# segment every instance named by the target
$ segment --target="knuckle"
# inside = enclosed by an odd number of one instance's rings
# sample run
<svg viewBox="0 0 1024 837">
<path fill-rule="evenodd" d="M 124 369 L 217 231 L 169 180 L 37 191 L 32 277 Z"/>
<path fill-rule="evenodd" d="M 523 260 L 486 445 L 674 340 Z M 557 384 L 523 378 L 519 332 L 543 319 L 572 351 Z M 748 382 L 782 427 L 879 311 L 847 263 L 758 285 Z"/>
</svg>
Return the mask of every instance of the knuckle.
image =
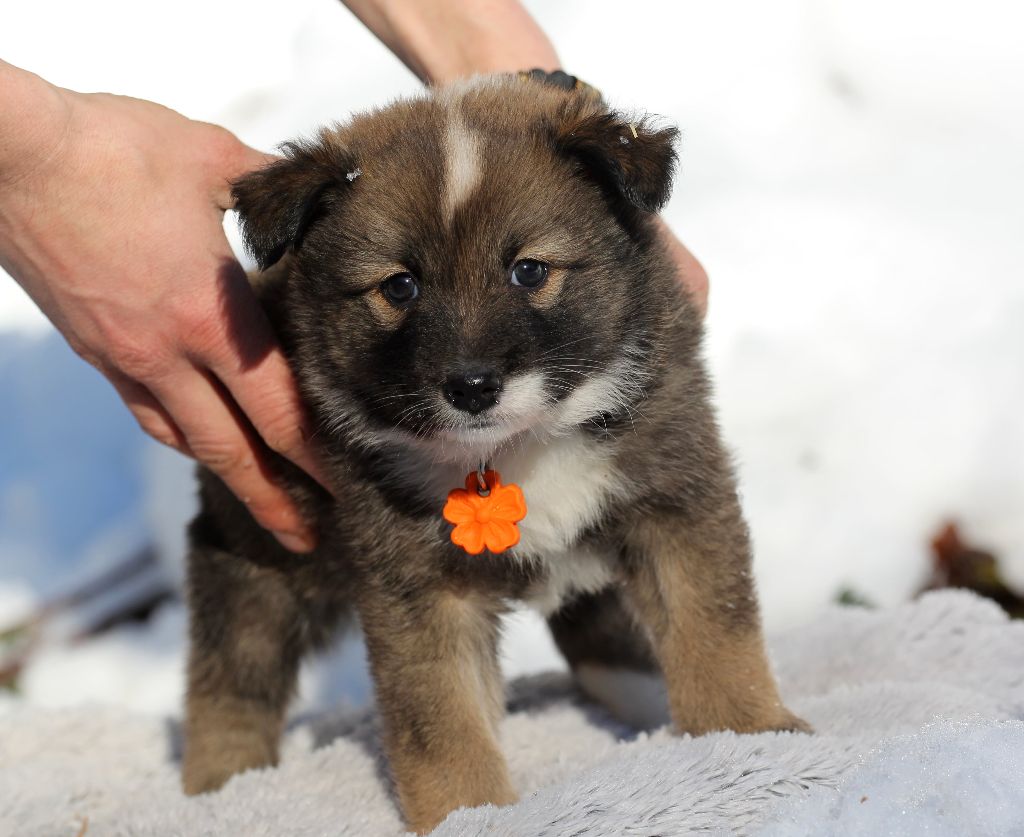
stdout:
<svg viewBox="0 0 1024 837">
<path fill-rule="evenodd" d="M 253 468 L 255 461 L 251 451 L 244 445 L 237 442 L 226 440 L 204 440 L 196 442 L 190 440 L 191 447 L 196 457 L 200 461 L 214 472 L 227 478 Z"/>
<path fill-rule="evenodd" d="M 135 413 L 136 420 L 143 431 L 158 442 L 173 449 L 180 450 L 181 446 L 179 439 L 170 427 L 163 420 L 152 414 L 144 413 Z"/>
<path fill-rule="evenodd" d="M 69 346 L 76 355 L 91 365 L 101 370 L 105 366 L 102 356 L 81 340 L 74 333 L 67 333 L 65 338 Z"/>
<path fill-rule="evenodd" d="M 110 337 L 107 349 L 107 364 L 114 367 L 123 374 L 134 380 L 151 380 L 159 375 L 166 365 L 165 353 L 152 340 L 126 335 Z"/>
<path fill-rule="evenodd" d="M 286 457 L 300 451 L 304 443 L 304 435 L 292 416 L 283 413 L 268 420 L 261 421 L 259 428 L 261 437 L 270 449 Z"/>
<path fill-rule="evenodd" d="M 215 355 L 221 351 L 226 343 L 225 326 L 217 304 L 196 304 L 193 300 L 179 303 L 175 316 L 182 342 L 196 353 L 206 356 Z"/>
</svg>

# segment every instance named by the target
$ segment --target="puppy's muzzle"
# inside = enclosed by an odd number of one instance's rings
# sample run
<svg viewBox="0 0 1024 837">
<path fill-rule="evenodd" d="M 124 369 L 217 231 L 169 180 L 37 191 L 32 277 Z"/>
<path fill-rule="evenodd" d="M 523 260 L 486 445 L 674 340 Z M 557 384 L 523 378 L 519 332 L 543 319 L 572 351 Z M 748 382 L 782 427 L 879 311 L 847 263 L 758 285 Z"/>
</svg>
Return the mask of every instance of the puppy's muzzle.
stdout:
<svg viewBox="0 0 1024 837">
<path fill-rule="evenodd" d="M 502 386 L 502 377 L 492 370 L 478 370 L 457 372 L 449 375 L 442 389 L 445 399 L 457 409 L 476 415 L 494 406 L 497 402 Z"/>
</svg>

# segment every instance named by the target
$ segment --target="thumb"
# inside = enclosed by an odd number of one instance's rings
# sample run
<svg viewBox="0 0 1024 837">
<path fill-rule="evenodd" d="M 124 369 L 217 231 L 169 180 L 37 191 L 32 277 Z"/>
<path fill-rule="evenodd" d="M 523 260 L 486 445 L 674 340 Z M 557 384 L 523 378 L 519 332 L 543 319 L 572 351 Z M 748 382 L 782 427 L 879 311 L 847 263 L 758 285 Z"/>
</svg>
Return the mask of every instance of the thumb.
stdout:
<svg viewBox="0 0 1024 837">
<path fill-rule="evenodd" d="M 249 172 L 265 166 L 279 159 L 280 155 L 260 151 L 238 140 L 238 158 L 234 162 L 237 170 L 231 179 L 241 176 Z"/>
<path fill-rule="evenodd" d="M 233 146 L 229 153 L 225 155 L 225 159 L 220 174 L 220 186 L 216 195 L 216 203 L 223 212 L 234 207 L 234 199 L 231 192 L 232 184 L 243 176 L 266 166 L 280 158 L 276 155 L 260 151 L 243 143 L 232 134 Z"/>
</svg>

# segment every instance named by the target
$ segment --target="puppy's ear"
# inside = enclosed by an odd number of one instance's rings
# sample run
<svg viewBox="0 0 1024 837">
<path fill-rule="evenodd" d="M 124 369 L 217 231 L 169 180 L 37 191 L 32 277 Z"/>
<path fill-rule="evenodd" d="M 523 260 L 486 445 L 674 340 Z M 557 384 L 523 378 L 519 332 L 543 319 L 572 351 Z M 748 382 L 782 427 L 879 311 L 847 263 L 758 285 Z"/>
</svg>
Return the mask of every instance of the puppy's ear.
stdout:
<svg viewBox="0 0 1024 837">
<path fill-rule="evenodd" d="M 680 132 L 674 127 L 654 128 L 646 118 L 634 121 L 612 111 L 567 118 L 557 131 L 556 144 L 563 153 L 578 160 L 591 177 L 636 208 L 648 212 L 658 211 L 668 201 L 677 159 L 675 144 Z"/>
<path fill-rule="evenodd" d="M 322 213 L 333 194 L 344 191 L 359 173 L 350 155 L 329 137 L 322 137 L 316 141 L 289 143 L 282 147 L 283 158 L 244 176 L 232 185 L 232 193 L 241 224 L 242 235 L 247 248 L 262 271 L 277 262 L 289 249 L 297 249 L 309 228 Z"/>
</svg>

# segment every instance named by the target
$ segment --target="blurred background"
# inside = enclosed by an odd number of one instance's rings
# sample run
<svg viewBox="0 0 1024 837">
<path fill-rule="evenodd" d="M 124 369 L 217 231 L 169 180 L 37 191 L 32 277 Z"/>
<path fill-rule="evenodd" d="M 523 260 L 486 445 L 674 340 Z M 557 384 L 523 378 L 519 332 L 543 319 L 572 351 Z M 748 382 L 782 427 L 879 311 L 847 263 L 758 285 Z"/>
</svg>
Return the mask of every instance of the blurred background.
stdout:
<svg viewBox="0 0 1024 837">
<path fill-rule="evenodd" d="M 614 105 L 658 113 L 683 129 L 682 170 L 666 216 L 712 277 L 707 356 L 717 382 L 722 424 L 735 455 L 757 552 L 756 568 L 769 632 L 799 625 L 840 597 L 884 606 L 910 598 L 936 579 L 934 539 L 951 520 L 968 550 L 946 537 L 937 544 L 946 561 L 966 556 L 970 572 L 1001 573 L 1004 594 L 1024 585 L 1024 28 L 1024 10 L 1007 0 L 758 0 L 592 2 L 526 3 L 552 38 L 567 70 L 598 86 Z M 0 273 L 0 711 L 21 700 L 49 706 L 103 701 L 154 714 L 179 712 L 186 614 L 176 594 L 182 573 L 183 529 L 194 505 L 190 463 L 145 438 L 104 379 L 71 352 L 13 281 Z M 141 96 L 229 128 L 251 145 L 269 150 L 280 142 L 420 88 L 417 81 L 340 4 L 331 0 L 184 0 L 156 6 L 117 0 L 37 0 L 5 4 L 0 57 L 66 87 Z M 300 709 L 369 699 L 362 648 L 352 638 L 304 670 Z M 508 675 L 561 667 L 540 621 L 529 613 L 511 618 L 503 652 Z"/>
</svg>

